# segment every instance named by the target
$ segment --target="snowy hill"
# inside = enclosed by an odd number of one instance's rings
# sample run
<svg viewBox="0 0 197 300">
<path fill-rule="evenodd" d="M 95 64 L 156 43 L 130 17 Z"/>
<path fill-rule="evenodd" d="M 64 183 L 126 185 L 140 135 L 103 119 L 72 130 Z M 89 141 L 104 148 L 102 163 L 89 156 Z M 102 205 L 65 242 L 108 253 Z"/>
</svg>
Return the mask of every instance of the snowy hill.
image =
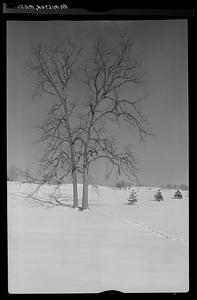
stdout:
<svg viewBox="0 0 197 300">
<path fill-rule="evenodd" d="M 111 188 L 100 186 L 95 189 L 89 185 L 89 202 L 90 210 L 83 212 L 72 209 L 72 184 L 62 185 L 56 195 L 65 205 L 59 206 L 43 205 L 38 201 L 25 197 L 37 187 L 31 184 L 8 183 L 8 204 L 9 288 L 9 293 L 62 293 L 99 292 L 112 289 L 124 292 L 188 292 L 188 282 L 189 278 L 188 271 L 188 228 L 189 224 L 188 201 L 188 191 L 183 192 L 183 199 L 179 200 L 173 199 L 174 190 L 163 190 L 164 202 L 154 202 L 154 194 L 157 188 L 136 187 L 138 198 L 137 204 L 133 206 L 127 206 L 127 200 L 130 190 L 115 190 Z M 55 187 L 46 185 L 40 189 L 37 196 L 44 201 L 48 201 L 49 195 Z M 82 197 L 82 185 L 78 184 L 79 201 Z"/>
</svg>

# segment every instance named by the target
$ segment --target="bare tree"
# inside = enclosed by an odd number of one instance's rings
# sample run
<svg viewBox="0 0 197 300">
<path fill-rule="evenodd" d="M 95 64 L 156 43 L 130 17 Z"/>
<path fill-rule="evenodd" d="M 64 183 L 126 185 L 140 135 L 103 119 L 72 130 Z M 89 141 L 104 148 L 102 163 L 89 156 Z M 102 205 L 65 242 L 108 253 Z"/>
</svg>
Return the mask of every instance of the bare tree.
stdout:
<svg viewBox="0 0 197 300">
<path fill-rule="evenodd" d="M 81 161 L 83 178 L 83 188 L 82 209 L 88 209 L 88 177 L 90 164 L 100 159 L 109 160 L 110 168 L 107 176 L 111 175 L 113 170 L 116 169 L 118 174 L 122 171 L 130 180 L 134 179 L 137 180 L 136 172 L 137 170 L 137 163 L 130 144 L 120 147 L 118 140 L 107 131 L 107 126 L 110 122 L 121 123 L 127 123 L 130 128 L 134 128 L 139 135 L 141 141 L 144 141 L 145 137 L 152 134 L 146 117 L 142 113 L 140 106 L 145 97 L 139 99 L 125 98 L 121 97 L 121 89 L 143 84 L 143 74 L 137 70 L 140 65 L 137 59 L 132 59 L 131 54 L 132 45 L 129 39 L 123 37 L 120 41 L 119 46 L 115 49 L 109 49 L 103 39 L 99 38 L 94 45 L 93 54 L 88 61 L 82 67 L 84 77 L 83 81 L 87 88 L 88 97 L 86 105 L 87 110 L 85 116 L 81 118 L 80 124 L 78 128 L 78 135 L 74 138 L 81 142 L 81 148 L 78 159 Z"/>
<path fill-rule="evenodd" d="M 50 108 L 44 121 L 36 127 L 40 130 L 40 138 L 36 141 L 43 145 L 43 156 L 40 162 L 39 176 L 41 176 L 44 182 L 56 182 L 57 184 L 61 183 L 68 174 L 71 174 L 73 183 L 73 207 L 78 207 L 77 180 L 77 171 L 75 159 L 75 153 L 74 136 L 72 131 L 71 120 L 75 104 L 70 101 L 67 95 L 69 84 L 74 75 L 74 70 L 79 58 L 82 49 L 68 37 L 64 42 L 59 43 L 55 46 L 45 45 L 41 43 L 30 45 L 32 59 L 26 64 L 27 68 L 27 73 L 34 75 L 35 81 L 35 91 L 34 96 L 42 96 L 43 94 L 53 96 L 55 102 Z"/>
<path fill-rule="evenodd" d="M 42 143 L 44 150 L 44 154 L 40 162 L 40 171 L 41 181 L 51 183 L 55 182 L 59 185 L 68 174 L 72 174 L 73 186 L 73 207 L 78 207 L 77 186 L 77 172 L 81 172 L 83 177 L 83 188 L 82 209 L 88 209 L 88 185 L 90 174 L 90 165 L 100 159 L 108 160 L 110 167 L 106 177 L 109 177 L 115 168 L 118 175 L 122 172 L 131 180 L 138 180 L 136 175 L 137 167 L 137 163 L 130 144 L 120 147 L 118 141 L 107 129 L 108 123 L 113 122 L 120 124 L 126 123 L 139 134 L 140 140 L 144 141 L 145 136 L 152 134 L 146 117 L 141 113 L 140 103 L 146 98 L 143 97 L 139 99 L 125 98 L 121 96 L 121 90 L 126 87 L 130 87 L 143 84 L 143 74 L 138 71 L 139 64 L 137 60 L 131 57 L 131 50 L 132 46 L 128 38 L 121 38 L 119 45 L 116 49 L 109 49 L 103 40 L 99 38 L 94 45 L 93 54 L 83 65 L 82 69 L 83 79 L 81 79 L 86 85 L 88 95 L 84 113 L 78 117 L 78 125 L 73 127 L 71 121 L 73 117 L 74 103 L 70 102 L 67 95 L 68 85 L 74 74 L 74 67 L 78 61 L 82 49 L 77 46 L 68 39 L 64 42 L 54 47 L 45 46 L 41 44 L 31 46 L 33 61 L 29 62 L 28 66 L 29 72 L 35 74 L 35 95 L 40 96 L 44 94 L 55 96 L 56 101 L 50 108 L 44 121 L 37 127 L 40 131 L 40 135 L 37 142 Z"/>
</svg>

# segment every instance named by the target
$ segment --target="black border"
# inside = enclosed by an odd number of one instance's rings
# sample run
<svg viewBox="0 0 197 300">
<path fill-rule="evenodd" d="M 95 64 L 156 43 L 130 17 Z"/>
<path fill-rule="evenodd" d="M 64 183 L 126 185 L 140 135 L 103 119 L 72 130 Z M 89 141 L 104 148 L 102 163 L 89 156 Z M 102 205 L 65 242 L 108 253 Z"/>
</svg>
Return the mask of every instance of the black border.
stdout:
<svg viewBox="0 0 197 300">
<path fill-rule="evenodd" d="M 147 1 L 144 8 L 139 7 L 139 1 L 126 1 L 126 3 L 120 3 L 116 6 L 105 5 L 104 8 L 101 4 L 89 5 L 85 5 L 81 8 L 82 1 L 80 6 L 75 6 L 74 1 L 66 0 L 64 1 L 57 1 L 57 3 L 52 2 L 51 5 L 67 4 L 68 8 L 67 12 L 55 13 L 57 12 L 49 13 L 45 12 L 33 13 L 22 11 L 22 13 L 13 11 L 12 5 L 21 4 L 30 4 L 25 1 L 21 1 L 5 3 L 3 9 L 3 14 L 1 30 L 2 30 L 1 39 L 3 39 L 3 74 L 1 82 L 3 83 L 2 96 L 1 123 L 2 130 L 1 133 L 5 147 L 1 147 L 1 168 L 5 185 L 2 185 L 1 214 L 1 231 L 2 235 L 1 246 L 1 257 L 2 261 L 1 266 L 3 266 L 3 273 L 1 270 L 1 280 L 0 288 L 2 298 L 17 297 L 22 298 L 27 297 L 40 296 L 52 297 L 56 296 L 60 297 L 66 295 L 66 297 L 70 295 L 72 296 L 79 295 L 80 297 L 85 294 L 9 294 L 8 291 L 8 268 L 7 261 L 8 257 L 7 236 L 7 133 L 6 82 L 6 57 L 7 53 L 6 44 L 6 23 L 10 20 L 33 20 L 37 21 L 58 20 L 141 20 L 185 19 L 188 20 L 188 71 L 189 109 L 189 135 L 192 129 L 190 120 L 195 110 L 191 109 L 194 96 L 194 59 L 196 51 L 194 42 L 195 36 L 194 26 L 195 24 L 195 9 L 190 6 L 190 8 L 181 7 L 180 2 L 178 8 L 174 7 L 172 2 L 163 8 L 158 10 L 158 5 L 150 1 L 147 8 Z M 193 264 L 191 244 L 194 246 L 192 239 L 194 235 L 190 234 L 190 253 L 189 257 L 190 275 L 190 285 L 188 293 L 138 293 L 141 295 L 159 296 L 180 295 L 187 296 L 193 294 L 194 284 L 192 276 Z M 113 296 L 120 295 L 127 296 L 127 294 L 117 291 L 108 290 L 97 294 L 85 293 L 86 297 L 101 295 Z M 35 5 L 41 5 L 50 4 L 50 1 L 36 1 Z M 190 205 L 189 221 L 190 231 L 192 227 L 191 209 Z M 189 138 L 189 151 L 191 150 L 190 143 L 191 140 Z M 135 292 L 134 296 L 139 294 Z"/>
</svg>

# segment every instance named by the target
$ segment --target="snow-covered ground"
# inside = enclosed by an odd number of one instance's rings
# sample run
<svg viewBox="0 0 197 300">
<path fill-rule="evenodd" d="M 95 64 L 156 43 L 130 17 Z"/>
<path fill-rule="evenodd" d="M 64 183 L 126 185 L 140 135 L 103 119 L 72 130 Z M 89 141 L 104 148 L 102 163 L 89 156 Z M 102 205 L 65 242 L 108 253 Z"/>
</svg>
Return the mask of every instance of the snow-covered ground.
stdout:
<svg viewBox="0 0 197 300">
<path fill-rule="evenodd" d="M 174 190 L 166 190 L 162 191 L 165 201 L 161 202 L 154 201 L 155 188 L 136 188 L 138 195 L 138 201 L 136 205 L 132 206 L 127 205 L 129 190 L 114 190 L 110 188 L 99 186 L 96 191 L 90 186 L 89 191 L 89 200 L 90 210 L 84 211 L 75 210 L 70 207 L 72 203 L 72 186 L 68 184 L 61 187 L 58 197 L 66 206 L 60 206 L 40 205 L 39 201 L 29 199 L 25 197 L 34 187 L 34 185 L 14 183 L 9 182 L 8 187 L 8 280 L 10 293 L 77 293 L 100 292 L 106 290 L 118 290 L 122 292 L 187 292 L 189 288 L 189 249 L 188 245 L 189 231 L 188 192 L 182 192 L 184 197 L 180 200 L 172 199 Z M 39 198 L 47 201 L 52 188 L 46 185 L 40 190 Z M 79 199 L 82 195 L 82 186 L 78 184 Z"/>
</svg>

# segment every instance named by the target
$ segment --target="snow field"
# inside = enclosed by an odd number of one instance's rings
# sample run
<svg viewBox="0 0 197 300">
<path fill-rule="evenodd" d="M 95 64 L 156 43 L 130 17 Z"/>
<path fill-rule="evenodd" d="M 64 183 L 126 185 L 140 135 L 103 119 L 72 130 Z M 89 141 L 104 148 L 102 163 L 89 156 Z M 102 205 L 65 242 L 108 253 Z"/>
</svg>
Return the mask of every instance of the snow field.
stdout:
<svg viewBox="0 0 197 300">
<path fill-rule="evenodd" d="M 90 187 L 89 194 L 90 210 L 83 212 L 73 209 L 68 206 L 63 207 L 57 206 L 47 209 L 24 196 L 33 188 L 27 184 L 8 183 L 8 221 L 9 293 L 61 293 L 100 292 L 104 290 L 114 289 L 124 292 L 187 292 L 189 288 L 188 277 L 188 201 L 186 192 L 184 199 L 180 200 L 171 199 L 172 191 L 162 191 L 166 202 L 157 202 L 152 199 L 156 189 L 148 190 L 138 189 L 138 203 L 134 206 L 127 206 L 127 199 L 129 192 L 125 190 L 121 191 L 103 187 L 99 187 L 97 193 Z M 69 206 L 72 202 L 72 185 L 61 186 L 60 197 Z M 51 187 L 45 186 L 41 192 L 43 199 L 47 199 L 47 195 Z M 82 193 L 82 188 L 79 184 L 79 198 Z"/>
</svg>

